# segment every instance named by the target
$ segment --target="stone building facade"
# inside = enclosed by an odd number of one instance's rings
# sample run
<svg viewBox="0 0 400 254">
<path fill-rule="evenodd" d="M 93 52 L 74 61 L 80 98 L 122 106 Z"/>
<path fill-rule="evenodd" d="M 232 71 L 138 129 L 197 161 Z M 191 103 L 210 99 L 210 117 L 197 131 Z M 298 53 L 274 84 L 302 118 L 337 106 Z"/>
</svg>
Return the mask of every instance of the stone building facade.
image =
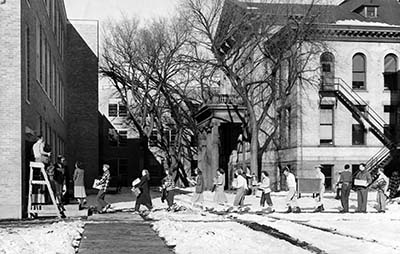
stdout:
<svg viewBox="0 0 400 254">
<path fill-rule="evenodd" d="M 328 189 L 332 188 L 338 180 L 338 174 L 345 164 L 350 164 L 355 172 L 360 163 L 364 163 L 388 147 L 377 137 L 376 132 L 380 132 L 389 137 L 393 147 L 400 142 L 396 130 L 399 126 L 400 43 L 400 3 L 396 0 L 373 1 L 351 0 L 326 2 L 319 10 L 324 10 L 321 31 L 324 35 L 325 48 L 313 56 L 308 65 L 317 71 L 309 75 L 318 75 L 323 83 L 329 77 L 331 83 L 348 88 L 349 101 L 362 113 L 368 116 L 358 121 L 354 116 L 355 112 L 350 110 L 335 96 L 322 96 L 319 88 L 311 87 L 295 91 L 286 103 L 279 134 L 283 143 L 279 149 L 273 148 L 264 154 L 261 168 L 268 171 L 277 189 L 282 175 L 281 168 L 288 165 L 293 169 L 298 177 L 311 177 L 315 174 L 314 165 L 323 164 L 323 172 L 326 177 L 326 185 Z M 293 11 L 292 16 L 301 17 L 297 12 L 308 8 L 305 0 L 300 4 L 282 2 L 245 1 L 230 1 L 246 11 L 256 12 L 261 15 L 283 3 L 288 10 Z M 369 117 L 378 119 L 379 125 L 374 133 L 369 125 L 362 123 Z M 241 158 L 248 158 L 245 150 L 243 154 L 232 154 L 231 159 L 235 156 L 238 166 L 242 166 Z M 389 174 L 396 169 L 397 158 L 392 158 L 392 163 L 387 165 Z M 215 159 L 213 167 L 227 167 L 221 160 Z M 206 134 L 205 141 L 215 136 L 213 127 L 211 132 Z M 199 161 L 207 157 L 199 154 Z M 392 157 L 397 157 L 395 150 Z M 213 143 L 219 144 L 219 140 Z"/>
<path fill-rule="evenodd" d="M 28 166 L 32 156 L 31 148 L 38 135 L 42 135 L 50 146 L 53 161 L 58 153 L 67 155 L 70 171 L 72 171 L 75 158 L 68 158 L 72 151 L 83 151 L 86 147 L 93 150 L 83 155 L 90 161 L 94 160 L 94 164 L 90 164 L 90 168 L 97 168 L 98 154 L 95 148 L 98 144 L 98 138 L 89 137 L 85 144 L 76 141 L 83 138 L 77 134 L 85 130 L 90 135 L 98 132 L 97 119 L 97 57 L 89 57 L 85 47 L 77 48 L 77 35 L 67 18 L 63 1 L 37 0 L 20 0 L 18 1 L 1 1 L 0 6 L 0 56 L 1 60 L 0 65 L 1 74 L 0 87 L 0 122 L 3 127 L 0 137 L 0 219 L 7 218 L 21 218 L 26 216 L 26 208 L 28 196 L 28 178 L 29 170 Z M 92 114 L 96 116 L 95 122 L 89 126 L 90 119 Z M 72 105 L 78 101 L 85 101 L 86 105 Z M 77 92 L 77 86 L 80 93 L 74 99 L 72 94 Z M 75 121 L 81 113 L 80 119 L 86 117 L 84 121 Z M 86 68 L 82 68 L 77 63 L 85 64 Z M 92 128 L 89 133 L 88 127 Z M 75 129 L 71 129 L 72 124 Z"/>
</svg>

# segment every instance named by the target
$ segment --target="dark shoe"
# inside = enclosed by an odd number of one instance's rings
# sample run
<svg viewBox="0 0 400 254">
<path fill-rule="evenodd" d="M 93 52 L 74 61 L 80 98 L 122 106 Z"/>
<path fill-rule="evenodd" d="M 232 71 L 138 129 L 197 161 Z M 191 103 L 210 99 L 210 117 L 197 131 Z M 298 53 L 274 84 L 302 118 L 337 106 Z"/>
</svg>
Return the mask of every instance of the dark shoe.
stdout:
<svg viewBox="0 0 400 254">
<path fill-rule="evenodd" d="M 288 207 L 287 211 L 284 212 L 286 213 L 291 213 L 292 211 L 291 207 Z"/>
<path fill-rule="evenodd" d="M 63 211 L 61 213 L 60 211 L 61 217 L 62 218 L 66 218 L 66 216 Z"/>
<path fill-rule="evenodd" d="M 321 205 L 320 208 L 321 212 L 323 212 L 325 210 L 323 205 Z"/>
</svg>

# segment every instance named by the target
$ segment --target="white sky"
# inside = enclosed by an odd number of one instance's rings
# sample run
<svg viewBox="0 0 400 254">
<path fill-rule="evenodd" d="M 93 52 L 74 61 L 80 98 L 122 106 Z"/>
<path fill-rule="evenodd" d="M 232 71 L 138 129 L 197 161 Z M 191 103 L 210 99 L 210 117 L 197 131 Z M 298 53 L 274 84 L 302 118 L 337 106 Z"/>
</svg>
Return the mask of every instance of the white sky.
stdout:
<svg viewBox="0 0 400 254">
<path fill-rule="evenodd" d="M 179 0 L 64 0 L 67 13 L 69 19 L 94 19 L 102 21 L 106 21 L 108 18 L 117 19 L 123 14 L 128 15 L 135 15 L 144 19 L 148 19 L 159 16 L 167 17 L 173 14 L 175 5 Z"/>
</svg>

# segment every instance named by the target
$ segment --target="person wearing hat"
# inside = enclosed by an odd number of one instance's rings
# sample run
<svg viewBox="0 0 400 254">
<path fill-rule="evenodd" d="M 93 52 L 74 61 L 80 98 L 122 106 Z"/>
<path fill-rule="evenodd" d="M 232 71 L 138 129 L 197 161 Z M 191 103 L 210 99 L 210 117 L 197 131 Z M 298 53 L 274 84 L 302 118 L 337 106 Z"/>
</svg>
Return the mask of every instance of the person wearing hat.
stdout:
<svg viewBox="0 0 400 254">
<path fill-rule="evenodd" d="M 319 192 L 319 194 L 318 192 L 315 199 L 316 201 L 316 207 L 314 210 L 314 212 L 320 212 L 324 211 L 323 203 L 322 203 L 325 190 L 325 175 L 321 172 L 322 166 L 320 165 L 318 165 L 314 167 L 316 170 L 316 178 L 319 179 L 320 179 Z"/>
<path fill-rule="evenodd" d="M 287 186 L 289 190 L 288 189 L 288 193 L 286 197 L 286 203 L 288 207 L 287 213 L 293 212 L 296 213 L 300 213 L 301 211 L 297 203 L 297 202 L 296 181 L 293 173 L 291 173 L 288 167 L 285 167 L 283 171 L 283 172 L 286 177 Z"/>
</svg>

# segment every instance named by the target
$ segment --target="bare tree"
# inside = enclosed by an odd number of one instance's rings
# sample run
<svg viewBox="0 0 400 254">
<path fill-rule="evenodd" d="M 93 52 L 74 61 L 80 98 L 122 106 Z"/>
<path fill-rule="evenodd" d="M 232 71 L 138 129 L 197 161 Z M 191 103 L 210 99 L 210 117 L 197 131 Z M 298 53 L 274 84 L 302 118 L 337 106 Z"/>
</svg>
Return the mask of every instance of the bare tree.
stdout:
<svg viewBox="0 0 400 254">
<path fill-rule="evenodd" d="M 195 62 L 211 66 L 225 75 L 236 92 L 242 99 L 246 108 L 246 114 L 239 116 L 244 126 L 243 135 L 245 140 L 250 143 L 250 167 L 253 172 L 257 172 L 261 164 L 262 156 L 269 146 L 280 142 L 273 142 L 276 137 L 283 118 L 285 117 L 285 108 L 293 97 L 295 92 L 301 91 L 304 87 L 317 84 L 317 80 L 313 74 L 315 69 L 309 64 L 313 56 L 323 48 L 315 29 L 324 7 L 319 7 L 313 4 L 298 6 L 294 10 L 290 4 L 247 4 L 232 0 L 183 0 L 181 7 L 182 13 L 192 29 L 192 39 L 195 45 L 209 51 L 211 54 L 196 55 Z"/>
<path fill-rule="evenodd" d="M 125 18 L 121 21 L 112 23 L 107 26 L 103 48 L 101 73 L 110 79 L 129 110 L 129 119 L 142 138 L 150 138 L 152 131 L 156 129 L 159 137 L 155 144 L 163 153 L 165 158 L 170 162 L 177 162 L 184 158 L 191 160 L 196 152 L 191 145 L 197 134 L 195 121 L 192 117 L 201 101 L 202 94 L 193 84 L 193 77 L 199 77 L 192 72 L 199 70 L 187 58 L 189 54 L 187 49 L 189 31 L 183 20 L 176 18 L 168 20 L 154 20 L 140 28 L 138 20 Z M 169 127 L 176 131 L 175 143 L 171 144 L 166 131 Z M 172 167 L 177 167 L 176 163 Z"/>
</svg>

